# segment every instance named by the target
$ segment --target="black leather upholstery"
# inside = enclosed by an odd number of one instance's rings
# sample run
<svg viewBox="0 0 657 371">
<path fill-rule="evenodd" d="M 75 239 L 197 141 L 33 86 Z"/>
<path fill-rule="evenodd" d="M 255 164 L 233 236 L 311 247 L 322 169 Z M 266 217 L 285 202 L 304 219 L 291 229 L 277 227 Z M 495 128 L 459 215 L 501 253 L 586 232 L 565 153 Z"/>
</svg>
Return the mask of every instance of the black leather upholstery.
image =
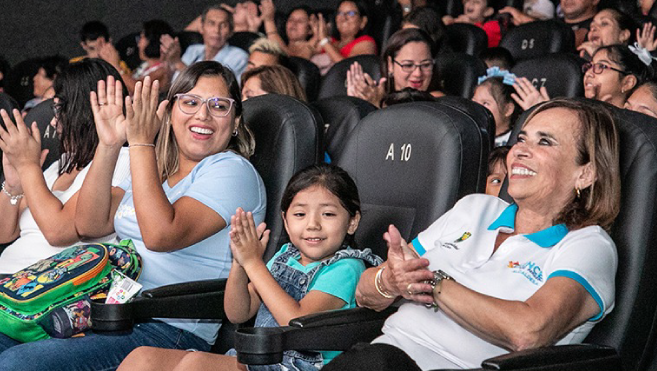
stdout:
<svg viewBox="0 0 657 371">
<path fill-rule="evenodd" d="M 296 76 L 304 90 L 305 91 L 308 102 L 316 101 L 319 92 L 321 80 L 321 75 L 318 66 L 306 59 L 298 57 L 288 57 L 288 67 Z"/>
<path fill-rule="evenodd" d="M 446 27 L 450 47 L 455 52 L 465 53 L 473 56 L 477 56 L 483 50 L 487 48 L 488 44 L 488 38 L 486 32 L 481 28 L 472 24 L 462 23 L 455 23 Z"/>
<path fill-rule="evenodd" d="M 346 74 L 353 62 L 357 62 L 363 67 L 363 71 L 371 76 L 376 82 L 381 78 L 380 61 L 378 57 L 374 55 L 361 55 L 345 59 L 333 65 L 323 78 L 322 81 L 318 98 L 320 99 L 347 94 L 346 83 Z"/>
<path fill-rule="evenodd" d="M 37 123 L 41 136 L 42 149 L 48 149 L 49 152 L 42 167 L 43 170 L 47 169 L 53 162 L 59 159 L 60 155 L 60 139 L 54 127 L 50 125 L 51 121 L 54 116 L 53 105 L 53 99 L 49 99 L 40 103 L 29 111 L 24 120 L 27 125 L 31 125 L 33 121 Z"/>
<path fill-rule="evenodd" d="M 254 133 L 256 141 L 256 153 L 252 156 L 251 161 L 262 177 L 267 190 L 267 209 L 266 220 L 271 231 L 269 243 L 263 259 L 268 260 L 281 244 L 285 234 L 281 217 L 280 202 L 284 189 L 292 175 L 303 168 L 319 162 L 323 157 L 321 142 L 321 123 L 317 123 L 317 118 L 307 105 L 289 96 L 273 94 L 266 95 L 252 98 L 244 102 L 244 118 Z"/>
<path fill-rule="evenodd" d="M 0 92 L 0 109 L 3 109 L 7 111 L 10 117 L 13 117 L 13 112 L 12 114 L 13 109 L 20 109 L 17 101 L 7 94 Z M 0 150 L 0 181 L 4 181 L 4 175 L 2 171 L 3 167 L 1 159 L 2 159 L 2 150 Z M 0 116 L 0 124 L 3 128 L 7 128 L 6 127 L 2 118 Z"/>
<path fill-rule="evenodd" d="M 312 107 L 316 109 L 322 117 L 324 125 L 323 148 L 328 154 L 333 162 L 338 162 L 341 151 L 350 134 L 361 119 L 377 109 L 378 108 L 368 102 L 358 98 L 346 96 L 337 96 L 335 97 L 327 98 L 311 103 Z"/>
<path fill-rule="evenodd" d="M 474 93 L 474 90 L 478 77 L 485 74 L 486 68 L 485 64 L 477 58 L 471 55 L 463 53 L 448 53 L 439 55 L 436 59 L 436 67 L 433 79 L 437 81 L 445 94 L 459 96 L 465 98 L 471 98 Z"/>
<path fill-rule="evenodd" d="M 21 109 L 30 99 L 34 98 L 33 89 L 34 89 L 33 78 L 39 70 L 39 63 L 37 59 L 28 59 L 18 63 L 14 66 L 12 68 L 4 79 L 5 83 L 5 93 L 9 94 L 18 104 Z"/>
<path fill-rule="evenodd" d="M 574 52 L 574 34 L 570 27 L 564 23 L 551 20 L 545 21 L 537 21 L 521 25 L 517 27 L 510 29 L 502 39 L 499 46 L 503 47 L 509 50 L 516 61 L 537 57 L 550 53 L 567 52 Z"/>
<path fill-rule="evenodd" d="M 526 77 L 538 88 L 545 86 L 551 98 L 552 97 L 582 97 L 584 92 L 583 85 L 583 75 L 581 71 L 581 67 L 584 61 L 575 55 L 568 53 L 554 53 L 526 60 L 524 60 L 516 64 L 511 70 L 517 77 Z"/>
<path fill-rule="evenodd" d="M 240 32 L 234 32 L 228 40 L 228 44 L 234 46 L 238 47 L 242 49 L 248 53 L 249 51 L 249 47 L 258 39 L 263 36 L 259 35 L 261 34 L 245 31 Z"/>
</svg>

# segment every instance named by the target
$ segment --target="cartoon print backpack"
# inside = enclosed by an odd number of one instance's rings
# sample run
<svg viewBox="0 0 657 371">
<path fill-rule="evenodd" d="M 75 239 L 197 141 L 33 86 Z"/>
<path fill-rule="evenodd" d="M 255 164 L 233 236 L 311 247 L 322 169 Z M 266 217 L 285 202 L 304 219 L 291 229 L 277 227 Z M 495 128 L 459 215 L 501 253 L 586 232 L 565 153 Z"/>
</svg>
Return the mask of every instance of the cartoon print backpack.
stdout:
<svg viewBox="0 0 657 371">
<path fill-rule="evenodd" d="M 69 314 L 73 307 L 76 325 L 87 325 L 90 317 L 89 308 L 89 300 L 105 296 L 111 284 L 111 272 L 115 269 L 136 281 L 141 270 L 141 261 L 131 240 L 122 240 L 119 245 L 98 243 L 74 246 L 66 249 L 57 254 L 42 260 L 0 281 L 0 331 L 18 341 L 27 342 L 50 338 L 52 333 L 53 316 L 64 308 Z"/>
</svg>

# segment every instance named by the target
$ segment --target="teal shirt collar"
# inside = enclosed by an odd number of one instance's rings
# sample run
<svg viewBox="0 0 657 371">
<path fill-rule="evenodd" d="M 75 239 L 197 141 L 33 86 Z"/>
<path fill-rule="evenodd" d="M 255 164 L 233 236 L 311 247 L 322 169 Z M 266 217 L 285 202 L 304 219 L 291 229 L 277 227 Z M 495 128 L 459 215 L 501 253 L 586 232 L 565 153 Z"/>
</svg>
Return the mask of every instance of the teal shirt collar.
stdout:
<svg viewBox="0 0 657 371">
<path fill-rule="evenodd" d="M 563 224 L 558 224 L 534 233 L 523 235 L 528 239 L 541 247 L 546 248 L 556 245 L 568 232 L 568 228 Z M 513 230 L 515 225 L 515 218 L 518 208 L 517 204 L 514 203 L 508 206 L 492 224 L 488 228 L 488 230 L 495 230 L 504 227 Z"/>
</svg>

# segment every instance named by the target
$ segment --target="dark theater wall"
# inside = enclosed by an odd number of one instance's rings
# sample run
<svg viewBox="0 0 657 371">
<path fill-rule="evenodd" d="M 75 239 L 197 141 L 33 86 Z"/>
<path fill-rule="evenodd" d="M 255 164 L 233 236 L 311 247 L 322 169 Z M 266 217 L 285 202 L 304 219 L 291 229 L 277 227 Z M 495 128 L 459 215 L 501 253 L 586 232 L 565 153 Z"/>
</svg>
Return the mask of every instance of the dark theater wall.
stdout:
<svg viewBox="0 0 657 371">
<path fill-rule="evenodd" d="M 114 41 L 129 33 L 140 31 L 142 21 L 159 18 L 168 22 L 176 29 L 181 29 L 202 12 L 205 7 L 214 2 L 197 0 L 175 1 L 132 0 L 98 1 L 88 0 L 84 1 L 72 0 L 43 1 L 29 0 L 18 1 L 0 0 L 0 54 L 13 65 L 28 58 L 57 54 L 69 57 L 80 56 L 83 52 L 79 45 L 78 31 L 86 21 L 97 19 L 107 24 Z M 279 0 L 275 2 L 279 11 L 284 12 L 298 4 L 306 4 L 314 8 L 332 8 L 337 4 L 335 0 L 323 1 Z M 233 6 L 237 1 L 232 0 L 223 2 Z"/>
</svg>

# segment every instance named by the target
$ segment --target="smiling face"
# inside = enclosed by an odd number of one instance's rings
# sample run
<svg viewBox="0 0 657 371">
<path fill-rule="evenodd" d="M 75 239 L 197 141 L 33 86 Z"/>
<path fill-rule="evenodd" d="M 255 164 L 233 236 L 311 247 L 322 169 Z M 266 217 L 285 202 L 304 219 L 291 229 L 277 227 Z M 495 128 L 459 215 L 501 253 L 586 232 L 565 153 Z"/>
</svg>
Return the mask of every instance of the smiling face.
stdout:
<svg viewBox="0 0 657 371">
<path fill-rule="evenodd" d="M 611 11 L 607 10 L 602 10 L 596 14 L 592 21 L 588 35 L 588 40 L 599 46 L 605 46 L 615 44 L 627 44 L 630 37 L 630 30 L 621 30 L 618 22 Z"/>
<path fill-rule="evenodd" d="M 626 80 L 629 76 L 615 70 L 609 68 L 605 68 L 598 74 L 594 73 L 594 68 L 590 68 L 584 75 L 583 81 L 585 97 L 591 99 L 601 100 L 622 107 L 624 103 L 627 94 L 622 90 L 629 91 L 631 87 L 624 87 Z M 595 53 L 592 60 L 592 64 L 599 64 L 617 69 L 623 72 L 623 68 L 617 63 L 612 61 L 609 57 L 607 49 L 603 49 Z"/>
<path fill-rule="evenodd" d="M 347 233 L 353 234 L 358 226 L 358 215 L 352 218 L 336 196 L 325 188 L 320 186 L 313 186 L 296 193 L 288 209 L 283 215 L 286 230 L 293 245 L 298 248 L 301 253 L 301 264 L 306 265 L 311 262 L 320 261 L 330 257 L 341 247 Z"/>
<path fill-rule="evenodd" d="M 229 17 L 225 10 L 211 9 L 207 13 L 204 21 L 202 24 L 200 32 L 203 37 L 204 45 L 209 49 L 218 51 L 225 45 L 230 35 Z"/>
<path fill-rule="evenodd" d="M 494 118 L 496 126 L 496 130 L 495 135 L 497 136 L 506 133 L 510 128 L 510 117 L 513 112 L 513 104 L 509 103 L 503 107 L 497 102 L 491 91 L 491 84 L 484 82 L 476 88 L 474 95 L 472 99 L 475 102 L 487 108 L 492 114 Z"/>
<path fill-rule="evenodd" d="M 534 209 L 553 216 L 559 213 L 567 203 L 571 201 L 575 195 L 574 188 L 584 189 L 592 184 L 594 177 L 593 172 L 590 168 L 591 164 L 579 165 L 577 161 L 578 157 L 578 139 L 580 135 L 581 125 L 575 112 L 565 108 L 550 108 L 537 114 L 527 122 L 519 134 L 518 141 L 511 149 L 507 158 L 508 177 L 509 181 L 508 193 L 520 205 L 529 205 Z"/>
<path fill-rule="evenodd" d="M 631 110 L 638 112 L 657 118 L 657 100 L 651 90 L 648 86 L 644 85 L 636 89 L 633 93 L 627 100 L 625 104 L 625 108 Z"/>
<path fill-rule="evenodd" d="M 396 91 L 409 87 L 422 91 L 427 91 L 429 87 L 433 73 L 433 68 L 426 70 L 416 66 L 412 72 L 405 72 L 399 64 L 406 64 L 413 63 L 417 65 L 424 63 L 431 62 L 432 58 L 429 47 L 426 43 L 420 42 L 409 42 L 400 49 L 395 57 L 394 61 L 389 57 L 388 64 L 389 73 L 393 76 Z"/>
<path fill-rule="evenodd" d="M 348 39 L 353 38 L 367 25 L 367 16 L 361 15 L 356 4 L 350 1 L 343 1 L 338 8 L 335 19 L 337 28 L 340 34 L 340 39 Z"/>
<path fill-rule="evenodd" d="M 300 9 L 295 9 L 289 16 L 286 23 L 286 32 L 289 42 L 300 41 L 304 41 L 307 39 L 310 32 L 309 20 L 309 16 L 304 10 Z"/>
<path fill-rule="evenodd" d="M 198 163 L 206 157 L 226 150 L 232 134 L 236 126 L 235 110 L 234 106 L 226 117 L 218 117 L 210 115 L 207 104 L 198 102 L 201 106 L 195 114 L 188 114 L 181 111 L 179 107 L 179 99 L 177 99 L 171 112 L 171 124 L 179 149 L 180 162 L 187 161 Z M 193 89 L 184 93 L 198 96 L 203 99 L 215 97 L 230 97 L 226 83 L 221 77 L 215 76 L 209 77 L 201 76 Z"/>
</svg>

